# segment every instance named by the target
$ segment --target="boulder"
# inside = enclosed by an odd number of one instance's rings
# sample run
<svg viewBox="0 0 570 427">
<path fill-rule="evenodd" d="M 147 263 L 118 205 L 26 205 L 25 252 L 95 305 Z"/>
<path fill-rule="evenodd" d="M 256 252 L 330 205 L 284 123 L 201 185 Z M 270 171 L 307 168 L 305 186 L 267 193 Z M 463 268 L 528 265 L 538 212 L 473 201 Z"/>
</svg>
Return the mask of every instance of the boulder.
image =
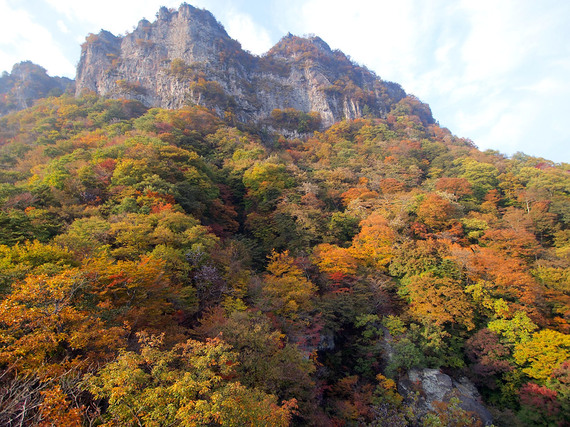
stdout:
<svg viewBox="0 0 570 427">
<path fill-rule="evenodd" d="M 481 397 L 476 388 L 467 378 L 463 377 L 455 379 L 437 369 L 429 369 L 411 369 L 398 383 L 398 390 L 400 394 L 409 399 L 417 393 L 417 405 L 418 415 L 421 416 L 435 409 L 434 402 L 449 402 L 452 397 L 457 397 L 460 402 L 459 406 L 463 409 L 474 414 L 486 426 L 491 425 L 493 421 L 491 414 L 483 404 L 481 400 Z"/>
</svg>

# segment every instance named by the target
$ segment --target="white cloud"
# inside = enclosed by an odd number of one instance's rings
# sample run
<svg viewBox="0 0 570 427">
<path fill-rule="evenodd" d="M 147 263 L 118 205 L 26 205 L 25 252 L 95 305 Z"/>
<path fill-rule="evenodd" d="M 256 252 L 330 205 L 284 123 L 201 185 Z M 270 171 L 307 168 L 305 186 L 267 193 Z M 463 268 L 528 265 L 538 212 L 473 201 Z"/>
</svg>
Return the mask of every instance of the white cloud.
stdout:
<svg viewBox="0 0 570 427">
<path fill-rule="evenodd" d="M 334 48 L 339 48 L 359 62 L 376 69 L 381 76 L 386 75 L 392 77 L 413 68 L 417 62 L 417 58 L 414 54 L 417 33 L 413 29 L 415 22 L 407 18 L 414 13 L 412 0 L 397 1 L 353 0 L 348 8 L 345 1 L 313 0 L 305 2 L 300 12 L 297 25 L 302 31 L 317 34 L 326 41 Z"/>
<path fill-rule="evenodd" d="M 568 145 L 570 131 L 559 125 L 565 121 L 563 110 L 570 90 L 567 72 L 557 58 L 564 57 L 563 49 L 567 48 L 568 32 L 559 17 L 562 11 L 552 2 L 541 4 L 529 2 L 512 1 L 492 2 L 484 0 L 476 2 L 465 1 L 461 4 L 471 25 L 468 38 L 462 47 L 462 59 L 465 65 L 465 72 L 459 75 L 459 82 L 477 88 L 477 93 L 462 93 L 454 90 L 462 112 L 451 118 L 449 125 L 455 133 L 472 137 L 478 147 L 497 149 L 509 154 L 519 151 L 563 161 L 570 161 Z M 473 127 L 473 122 L 479 123 L 477 128 Z"/>
<path fill-rule="evenodd" d="M 519 150 L 536 155 L 548 155 L 562 161 L 555 153 L 563 153 L 566 161 L 570 161 L 570 153 L 560 147 L 569 145 L 570 131 L 558 124 L 566 121 L 565 114 L 570 85 L 568 78 L 570 50 L 569 32 L 563 18 L 569 10 L 567 3 L 548 0 L 544 3 L 515 0 L 487 0 L 451 2 L 443 0 L 422 1 L 418 0 L 389 1 L 353 0 L 348 8 L 339 1 L 309 0 L 304 3 L 300 21 L 291 23 L 301 32 L 313 32 L 370 68 L 383 78 L 400 83 L 408 93 L 413 93 L 431 106 L 437 120 L 458 135 L 472 138 L 482 149 L 493 148 L 510 154 Z"/>
<path fill-rule="evenodd" d="M 534 95 L 545 96 L 554 95 L 562 90 L 569 91 L 570 89 L 565 83 L 564 81 L 560 81 L 550 77 L 546 77 L 541 80 L 537 82 L 531 84 L 527 86 L 523 86 L 519 89 L 529 92 Z"/>
<path fill-rule="evenodd" d="M 58 20 L 57 23 L 57 25 L 61 32 L 65 33 L 66 34 L 70 32 L 69 28 L 66 25 L 63 20 Z"/>
<path fill-rule="evenodd" d="M 0 2 L 0 16 L 2 16 L 2 24 L 0 28 L 0 69 L 9 71 L 13 64 L 26 60 L 30 60 L 45 67 L 51 75 L 69 74 L 70 70 L 74 70 L 74 66 L 63 54 L 60 48 L 55 42 L 49 30 L 45 27 L 34 22 L 28 12 L 22 9 L 11 8 L 6 2 Z"/>
<path fill-rule="evenodd" d="M 243 48 L 255 54 L 262 54 L 271 48 L 272 44 L 271 38 L 267 30 L 256 24 L 249 15 L 233 11 L 232 11 L 225 16 L 227 16 L 225 27 L 230 37 L 239 40 Z"/>
<path fill-rule="evenodd" d="M 521 49 L 517 45 L 518 32 L 512 30 L 508 17 L 513 12 L 510 1 L 495 2 L 490 10 L 488 1 L 482 0 L 475 2 L 466 0 L 461 3 L 461 7 L 465 13 L 466 23 L 469 27 L 469 35 L 462 47 L 461 52 L 465 67 L 464 79 L 470 81 L 484 80 L 495 75 L 510 71 L 520 60 Z"/>
</svg>

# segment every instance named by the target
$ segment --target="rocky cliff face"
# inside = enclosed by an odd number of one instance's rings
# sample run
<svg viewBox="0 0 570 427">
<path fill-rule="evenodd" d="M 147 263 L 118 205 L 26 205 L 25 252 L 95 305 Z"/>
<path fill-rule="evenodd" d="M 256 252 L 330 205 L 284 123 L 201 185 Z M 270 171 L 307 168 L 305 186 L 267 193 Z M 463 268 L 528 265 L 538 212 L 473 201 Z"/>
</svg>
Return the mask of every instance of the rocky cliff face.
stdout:
<svg viewBox="0 0 570 427">
<path fill-rule="evenodd" d="M 73 87 L 73 81 L 64 77 L 50 77 L 44 68 L 29 61 L 25 61 L 14 65 L 11 73 L 4 73 L 0 78 L 0 115 L 1 115 L 31 107 L 35 100 L 49 96 L 56 96 Z"/>
<path fill-rule="evenodd" d="M 325 126 L 344 118 L 351 119 L 368 114 L 381 116 L 406 95 L 399 85 L 383 81 L 366 69 L 356 66 L 341 52 L 333 51 L 319 37 L 301 38 L 290 35 L 286 36 L 264 56 L 257 57 L 241 49 L 239 43 L 229 37 L 223 28 L 209 12 L 184 4 L 178 10 L 160 9 L 155 22 L 142 20 L 133 32 L 123 37 L 117 37 L 106 31 L 88 37 L 83 46 L 76 79 L 76 92 L 93 91 L 105 96 L 138 99 L 148 106 L 175 108 L 188 104 L 199 104 L 215 109 L 220 115 L 232 113 L 238 120 L 256 122 L 268 118 L 274 110 L 290 108 L 304 112 L 318 112 Z"/>
</svg>

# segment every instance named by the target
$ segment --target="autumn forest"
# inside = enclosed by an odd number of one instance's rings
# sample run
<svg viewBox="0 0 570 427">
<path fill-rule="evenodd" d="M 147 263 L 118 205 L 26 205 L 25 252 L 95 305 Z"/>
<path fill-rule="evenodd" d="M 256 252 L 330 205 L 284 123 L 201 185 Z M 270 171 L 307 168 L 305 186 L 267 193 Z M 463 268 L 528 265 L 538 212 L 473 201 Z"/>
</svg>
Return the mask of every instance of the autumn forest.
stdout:
<svg viewBox="0 0 570 427">
<path fill-rule="evenodd" d="M 456 137 L 433 121 L 429 107 L 410 95 L 400 100 L 383 119 L 371 115 L 321 128 L 319 114 L 275 109 L 265 126 L 245 124 L 196 104 L 175 110 L 147 108 L 135 100 L 113 100 L 86 93 L 80 97 L 65 95 L 39 100 L 34 107 L 0 117 L 0 425 L 129 426 L 198 425 L 259 426 L 313 425 L 322 426 L 484 426 L 484 417 L 464 405 L 459 394 L 427 405 L 411 374 L 431 370 L 473 383 L 495 425 L 564 426 L 570 415 L 570 166 L 518 153 L 510 158 L 494 151 L 479 151 L 471 141 Z"/>
</svg>

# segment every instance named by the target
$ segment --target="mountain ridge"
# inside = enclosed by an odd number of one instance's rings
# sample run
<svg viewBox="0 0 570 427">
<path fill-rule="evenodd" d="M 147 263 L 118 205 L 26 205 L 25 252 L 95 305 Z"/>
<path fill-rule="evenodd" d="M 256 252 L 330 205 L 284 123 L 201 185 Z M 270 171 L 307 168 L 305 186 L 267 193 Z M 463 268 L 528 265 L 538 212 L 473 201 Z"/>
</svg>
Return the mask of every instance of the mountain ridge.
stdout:
<svg viewBox="0 0 570 427">
<path fill-rule="evenodd" d="M 354 64 L 340 51 L 334 51 L 319 37 L 302 38 L 288 34 L 264 55 L 258 57 L 242 49 L 238 42 L 230 38 L 223 27 L 211 13 L 184 3 L 178 10 L 163 8 L 158 11 L 156 21 L 141 20 L 133 31 L 124 36 L 115 36 L 103 30 L 97 35 L 90 34 L 83 45 L 77 72 L 76 95 L 88 90 L 114 98 L 120 97 L 139 100 L 149 107 L 178 108 L 188 104 L 202 105 L 214 109 L 221 117 L 227 112 L 244 122 L 258 122 L 268 118 L 273 110 L 291 108 L 307 113 L 318 112 L 325 127 L 344 119 L 352 119 L 370 115 L 382 117 L 407 94 L 398 84 L 383 81 L 369 70 Z"/>
</svg>

